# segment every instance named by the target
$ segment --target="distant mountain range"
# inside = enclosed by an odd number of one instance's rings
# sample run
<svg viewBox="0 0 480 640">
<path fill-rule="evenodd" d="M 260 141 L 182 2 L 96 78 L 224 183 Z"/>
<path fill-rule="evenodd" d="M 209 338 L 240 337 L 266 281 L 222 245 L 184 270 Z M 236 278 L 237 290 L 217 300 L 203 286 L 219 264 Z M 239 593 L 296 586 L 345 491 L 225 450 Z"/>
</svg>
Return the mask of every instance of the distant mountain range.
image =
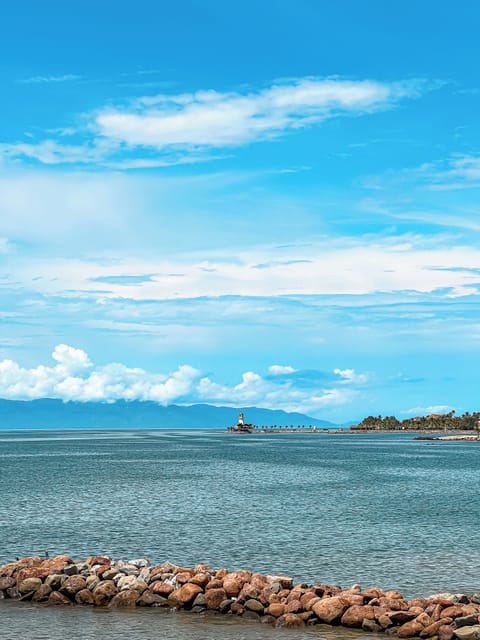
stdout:
<svg viewBox="0 0 480 640">
<path fill-rule="evenodd" d="M 22 401 L 0 399 L 0 429 L 49 428 L 53 429 L 86 428 L 223 428 L 236 424 L 240 410 L 244 412 L 246 421 L 258 425 L 295 425 L 313 425 L 325 428 L 336 427 L 333 423 L 315 418 L 299 413 L 290 413 L 280 410 L 272 410 L 253 407 L 233 408 L 199 404 L 188 406 L 175 405 L 163 406 L 151 401 L 119 401 L 112 403 L 90 402 L 65 402 L 55 399 L 45 399 Z"/>
</svg>

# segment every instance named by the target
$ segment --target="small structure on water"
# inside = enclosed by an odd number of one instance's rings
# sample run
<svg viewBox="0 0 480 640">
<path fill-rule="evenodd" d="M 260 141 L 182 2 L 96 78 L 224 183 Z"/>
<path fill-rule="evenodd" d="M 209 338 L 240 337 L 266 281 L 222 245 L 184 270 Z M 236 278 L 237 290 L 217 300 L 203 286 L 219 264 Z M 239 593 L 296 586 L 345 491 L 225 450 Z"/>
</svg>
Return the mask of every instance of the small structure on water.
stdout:
<svg viewBox="0 0 480 640">
<path fill-rule="evenodd" d="M 245 423 L 244 413 L 240 412 L 237 423 L 235 426 L 229 428 L 228 430 L 237 433 L 252 433 L 255 428 L 255 425 L 249 423 Z"/>
</svg>

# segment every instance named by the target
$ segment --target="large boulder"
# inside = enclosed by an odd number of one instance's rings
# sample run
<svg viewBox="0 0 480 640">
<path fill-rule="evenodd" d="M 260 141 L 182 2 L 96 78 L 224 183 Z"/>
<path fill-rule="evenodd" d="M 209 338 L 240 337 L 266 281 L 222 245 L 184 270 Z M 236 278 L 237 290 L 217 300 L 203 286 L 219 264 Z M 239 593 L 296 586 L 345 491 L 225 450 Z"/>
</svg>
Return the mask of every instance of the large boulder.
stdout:
<svg viewBox="0 0 480 640">
<path fill-rule="evenodd" d="M 126 590 L 118 593 L 113 597 L 108 605 L 109 608 L 134 608 L 139 597 L 139 593 L 134 590 Z"/>
<path fill-rule="evenodd" d="M 26 594 L 30 592 L 35 592 L 42 584 L 42 580 L 37 577 L 30 577 L 21 581 L 18 585 L 18 590 L 22 595 Z"/>
<path fill-rule="evenodd" d="M 74 598 L 75 594 L 82 590 L 87 588 L 87 584 L 86 580 L 83 576 L 77 575 L 71 575 L 65 579 L 61 587 L 61 592 L 68 597 Z"/>
<path fill-rule="evenodd" d="M 345 626 L 361 628 L 363 623 L 364 619 L 373 620 L 375 617 L 375 613 L 373 607 L 369 605 L 353 605 L 348 608 L 343 615 L 341 619 L 341 624 Z"/>
<path fill-rule="evenodd" d="M 69 598 L 57 591 L 52 591 L 48 599 L 48 606 L 64 606 L 72 604 Z"/>
<path fill-rule="evenodd" d="M 78 591 L 75 595 L 75 602 L 80 605 L 91 605 L 95 604 L 95 599 L 92 592 L 87 588 Z"/>
<path fill-rule="evenodd" d="M 227 598 L 227 594 L 223 588 L 218 588 L 216 589 L 210 589 L 205 592 L 205 602 L 207 609 L 212 610 L 218 610 L 222 602 Z"/>
<path fill-rule="evenodd" d="M 186 582 L 183 586 L 176 590 L 171 593 L 168 597 L 169 606 L 174 607 L 184 607 L 193 601 L 198 594 L 202 592 L 202 589 L 199 585 Z"/>
<path fill-rule="evenodd" d="M 323 598 L 312 606 L 312 610 L 321 622 L 324 622 L 330 624 L 340 619 L 348 608 L 350 604 L 344 600 L 341 596 L 335 596 L 331 597 Z"/>
<path fill-rule="evenodd" d="M 96 607 L 97 606 L 106 606 L 110 601 L 118 592 L 118 591 L 113 581 L 109 580 L 100 583 L 96 586 L 93 592 Z"/>
</svg>

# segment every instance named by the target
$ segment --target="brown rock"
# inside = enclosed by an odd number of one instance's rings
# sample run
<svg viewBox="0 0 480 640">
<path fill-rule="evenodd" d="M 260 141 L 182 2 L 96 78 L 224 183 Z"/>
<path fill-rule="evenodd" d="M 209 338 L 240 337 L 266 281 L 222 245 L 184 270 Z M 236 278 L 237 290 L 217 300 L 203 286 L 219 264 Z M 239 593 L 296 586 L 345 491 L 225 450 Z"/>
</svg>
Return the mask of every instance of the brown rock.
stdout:
<svg viewBox="0 0 480 640">
<path fill-rule="evenodd" d="M 305 626 L 305 622 L 297 615 L 293 613 L 287 613 L 277 619 L 276 626 L 280 627 L 293 628 L 300 628 Z"/>
<path fill-rule="evenodd" d="M 182 587 L 172 592 L 168 597 L 169 606 L 176 607 L 183 607 L 193 601 L 198 594 L 202 592 L 202 589 L 199 585 L 191 583 L 185 583 Z"/>
<path fill-rule="evenodd" d="M 190 572 L 180 572 L 176 574 L 175 575 L 175 579 L 177 583 L 182 585 L 188 582 L 193 576 Z"/>
<path fill-rule="evenodd" d="M 22 595 L 30 592 L 35 591 L 42 585 L 42 580 L 37 577 L 30 577 L 23 580 L 19 583 L 17 581 L 17 586 L 18 590 Z"/>
<path fill-rule="evenodd" d="M 296 599 L 294 599 L 290 601 L 287 600 L 286 613 L 297 613 L 303 610 L 303 608 L 300 602 L 300 600 Z"/>
<path fill-rule="evenodd" d="M 228 574 L 228 570 L 224 568 L 221 569 L 216 571 L 215 576 L 217 579 L 222 580 Z"/>
<path fill-rule="evenodd" d="M 262 604 L 257 600 L 253 599 L 250 599 L 245 602 L 245 609 L 247 609 L 253 611 L 257 613 L 262 614 L 264 613 L 264 608 Z"/>
<path fill-rule="evenodd" d="M 137 601 L 137 606 L 141 606 L 143 607 L 156 605 L 157 606 L 165 606 L 169 603 L 167 599 L 159 595 L 153 593 L 149 590 L 145 590 L 142 594 Z"/>
<path fill-rule="evenodd" d="M 415 620 L 410 620 L 412 621 L 407 622 L 398 628 L 397 634 L 399 638 L 409 638 L 418 636 L 424 627 L 419 623 Z"/>
<path fill-rule="evenodd" d="M 363 594 L 366 600 L 370 601 L 369 600 L 382 597 L 385 593 L 383 589 L 379 588 L 369 588 L 364 591 Z"/>
<path fill-rule="evenodd" d="M 282 575 L 276 575 L 274 576 L 268 576 L 268 580 L 272 583 L 274 582 L 279 583 L 283 590 L 284 589 L 292 589 L 293 585 L 293 578 L 288 576 Z"/>
<path fill-rule="evenodd" d="M 167 597 L 174 591 L 174 587 L 171 584 L 160 581 L 156 581 L 151 583 L 149 587 L 150 591 L 155 594 L 160 596 Z"/>
<path fill-rule="evenodd" d="M 173 571 L 173 575 L 176 576 L 180 574 L 187 573 L 191 576 L 190 577 L 194 574 L 194 570 L 192 568 L 184 567 L 176 567 Z"/>
<path fill-rule="evenodd" d="M 205 602 L 207 609 L 212 610 L 217 610 L 225 599 L 227 599 L 227 594 L 223 588 L 213 588 L 215 589 L 210 589 L 205 592 Z"/>
<path fill-rule="evenodd" d="M 373 607 L 369 605 L 353 605 L 348 608 L 343 615 L 341 619 L 341 624 L 345 626 L 354 627 L 360 628 L 364 619 L 373 620 L 375 616 Z"/>
<path fill-rule="evenodd" d="M 231 609 L 232 614 L 240 616 L 244 613 L 245 609 L 243 605 L 236 601 L 233 601 L 231 605 Z"/>
<path fill-rule="evenodd" d="M 204 573 L 196 573 L 196 574 L 192 576 L 189 580 L 190 583 L 196 584 L 203 588 L 210 582 L 211 578 L 208 574 Z"/>
<path fill-rule="evenodd" d="M 12 587 L 16 586 L 16 582 L 15 578 L 9 577 L 0 577 L 0 591 L 2 591 Z"/>
<path fill-rule="evenodd" d="M 61 587 L 61 592 L 69 597 L 73 597 L 77 593 L 82 590 L 87 588 L 87 584 L 86 579 L 82 576 L 78 575 L 74 575 L 66 578 Z"/>
<path fill-rule="evenodd" d="M 306 591 L 300 598 L 300 603 L 303 608 L 306 608 L 306 606 L 313 598 L 317 597 L 313 591 Z"/>
<path fill-rule="evenodd" d="M 237 573 L 227 574 L 223 580 L 222 586 L 225 591 L 229 597 L 236 597 L 240 592 L 245 582 L 243 579 L 235 574 Z"/>
<path fill-rule="evenodd" d="M 322 599 L 313 606 L 312 609 L 316 616 L 323 622 L 330 624 L 342 617 L 349 605 L 341 596 L 334 596 Z"/>
<path fill-rule="evenodd" d="M 277 618 L 281 616 L 285 613 L 285 605 L 281 603 L 271 603 L 266 610 L 267 614 Z"/>
<path fill-rule="evenodd" d="M 43 577 L 53 573 L 59 573 L 63 571 L 67 565 L 73 564 L 74 562 L 69 556 L 65 555 L 60 555 L 43 561 L 40 566 L 44 573 Z"/>
<path fill-rule="evenodd" d="M 47 601 L 52 591 L 51 587 L 45 584 L 41 584 L 38 588 L 33 595 L 32 600 L 34 602 L 42 602 Z"/>
<path fill-rule="evenodd" d="M 409 612 L 415 614 L 413 615 L 418 616 L 425 612 L 424 608 L 423 608 L 419 606 L 414 606 L 410 605 L 410 607 L 408 610 Z"/>
<path fill-rule="evenodd" d="M 409 611 L 392 611 L 388 613 L 388 614 L 392 622 L 397 625 L 402 625 L 416 618 L 416 614 Z"/>
<path fill-rule="evenodd" d="M 113 581 L 110 580 L 99 583 L 94 589 L 93 594 L 96 606 L 104 606 L 108 604 L 112 598 L 116 595 L 118 591 Z"/>
<path fill-rule="evenodd" d="M 137 600 L 139 596 L 138 592 L 134 590 L 126 590 L 118 593 L 113 597 L 108 606 L 110 608 L 134 608 Z"/>
<path fill-rule="evenodd" d="M 375 618 L 378 623 L 384 630 L 390 628 L 393 624 L 393 623 L 389 615 L 386 614 L 382 614 Z"/>
<path fill-rule="evenodd" d="M 430 616 L 424 612 L 421 613 L 421 614 L 416 617 L 416 621 L 421 624 L 424 628 L 430 625 L 432 621 L 431 620 Z"/>
<path fill-rule="evenodd" d="M 448 618 L 446 619 L 440 619 L 432 623 L 424 628 L 420 633 L 420 638 L 430 638 L 437 635 L 438 629 L 442 626 L 451 622 L 453 620 Z"/>
<path fill-rule="evenodd" d="M 71 601 L 64 595 L 57 591 L 52 591 L 48 599 L 48 606 L 59 606 L 72 605 Z"/>
<path fill-rule="evenodd" d="M 87 588 L 78 591 L 75 595 L 75 602 L 80 605 L 94 605 L 95 601 L 94 597 L 91 591 Z"/>
<path fill-rule="evenodd" d="M 353 592 L 347 593 L 349 592 L 342 592 L 341 597 L 347 602 L 349 606 L 362 606 L 366 600 L 362 594 Z"/>
<path fill-rule="evenodd" d="M 40 578 L 40 579 L 45 577 L 44 572 L 40 567 L 29 567 L 20 569 L 16 575 L 16 585 L 18 589 L 20 585 L 24 580 L 31 578 Z"/>
<path fill-rule="evenodd" d="M 95 565 L 110 565 L 113 559 L 108 556 L 94 556 L 92 557 L 87 558 L 86 563 L 87 565 L 91 567 Z"/>
<path fill-rule="evenodd" d="M 440 626 L 438 630 L 437 631 L 438 640 L 452 640 L 454 633 L 454 632 L 453 628 L 449 625 L 443 624 L 445 625 Z"/>
<path fill-rule="evenodd" d="M 379 632 L 383 631 L 382 627 L 377 623 L 373 620 L 369 619 L 364 619 L 361 626 L 362 630 L 371 633 L 379 633 Z"/>
<path fill-rule="evenodd" d="M 205 590 L 223 588 L 223 581 L 219 579 L 213 578 L 215 579 L 210 580 L 205 587 Z"/>
<path fill-rule="evenodd" d="M 403 597 L 399 592 L 392 590 L 385 592 L 385 596 L 389 598 L 398 599 L 403 599 Z"/>
</svg>

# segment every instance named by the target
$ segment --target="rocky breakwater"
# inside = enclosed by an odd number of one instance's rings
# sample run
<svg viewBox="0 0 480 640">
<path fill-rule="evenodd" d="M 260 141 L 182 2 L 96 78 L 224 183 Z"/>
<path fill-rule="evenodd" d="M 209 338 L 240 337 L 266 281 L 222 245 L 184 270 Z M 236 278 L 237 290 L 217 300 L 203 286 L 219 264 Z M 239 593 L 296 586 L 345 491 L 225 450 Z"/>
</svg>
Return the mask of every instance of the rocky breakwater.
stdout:
<svg viewBox="0 0 480 640">
<path fill-rule="evenodd" d="M 203 564 L 190 568 L 177 566 L 169 562 L 152 567 L 147 559 L 122 562 L 103 556 L 90 557 L 83 561 L 75 561 L 64 555 L 48 559 L 28 557 L 0 567 L 0 599 L 24 600 L 55 606 L 79 605 L 115 608 L 156 607 L 187 610 L 200 614 L 221 614 L 254 620 L 280 627 L 299 628 L 305 625 L 341 625 L 370 632 L 380 632 L 400 638 L 435 638 L 439 640 L 480 640 L 480 595 L 444 594 L 406 600 L 400 593 L 376 588 L 363 589 L 357 584 L 348 589 L 326 584 L 295 584 L 293 578 L 282 575 L 270 576 L 243 570 L 230 572 L 225 569 L 215 570 Z"/>
</svg>

